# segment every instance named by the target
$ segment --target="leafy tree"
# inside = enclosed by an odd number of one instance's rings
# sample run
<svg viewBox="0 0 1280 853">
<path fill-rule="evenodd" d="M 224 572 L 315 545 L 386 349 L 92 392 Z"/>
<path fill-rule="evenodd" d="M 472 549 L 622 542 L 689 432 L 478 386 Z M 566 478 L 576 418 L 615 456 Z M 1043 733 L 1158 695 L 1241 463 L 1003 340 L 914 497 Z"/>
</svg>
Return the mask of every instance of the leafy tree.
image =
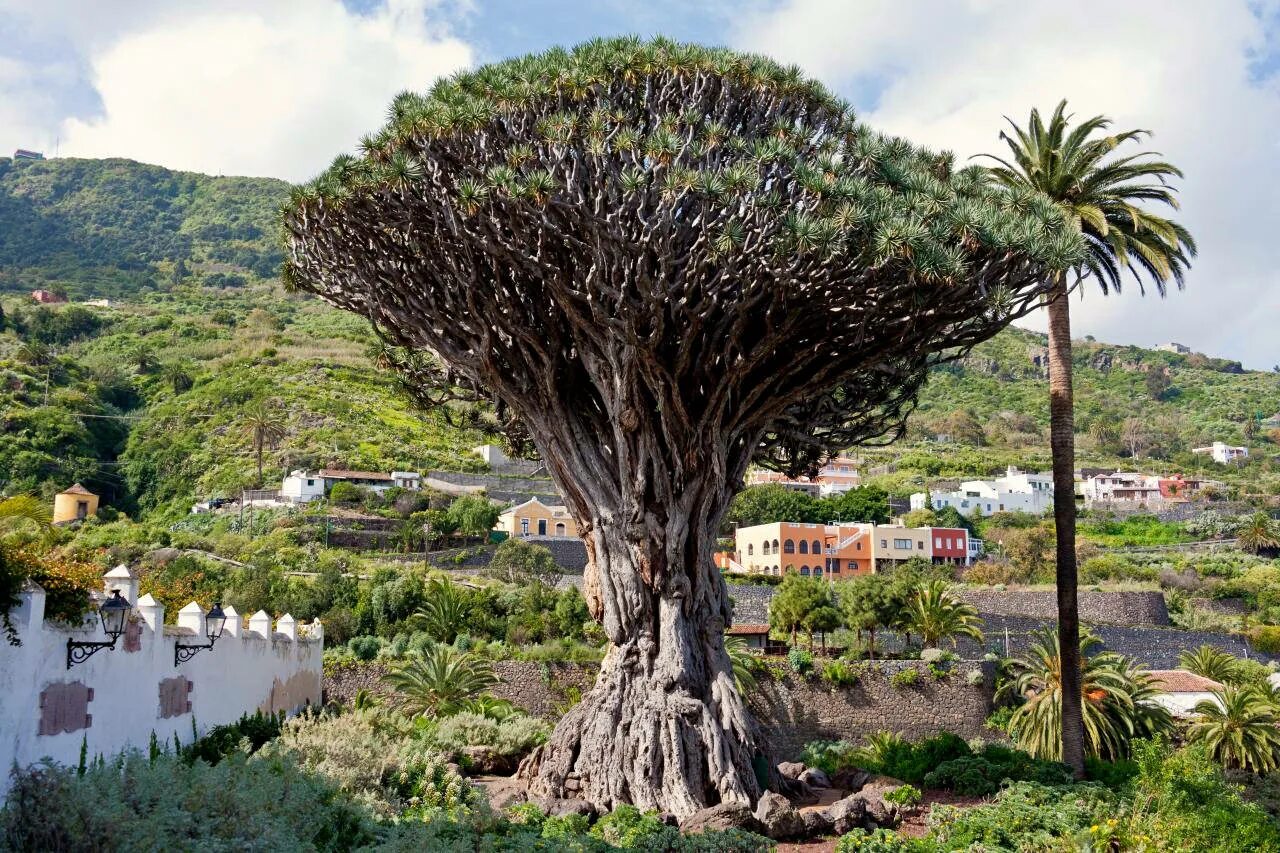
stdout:
<svg viewBox="0 0 1280 853">
<path fill-rule="evenodd" d="M 422 545 L 425 538 L 421 523 L 411 520 L 404 520 L 396 527 L 396 541 L 400 552 L 407 554 L 417 551 Z"/>
<path fill-rule="evenodd" d="M 887 492 L 882 488 L 872 485 L 850 489 L 820 501 L 820 516 L 818 521 L 834 521 L 877 523 L 888 523 L 890 516 L 890 511 Z"/>
<path fill-rule="evenodd" d="M 1252 687 L 1225 686 L 1222 690 L 1213 691 L 1213 698 L 1202 700 L 1193 710 L 1198 715 L 1187 730 L 1187 741 L 1204 743 L 1211 756 L 1229 768 L 1238 768 L 1265 774 L 1277 768 L 1277 751 L 1280 747 L 1280 713 L 1271 697 Z"/>
<path fill-rule="evenodd" d="M 285 424 L 283 419 L 273 407 L 264 401 L 256 400 L 247 405 L 241 413 L 241 418 L 244 429 L 249 433 L 256 461 L 257 473 L 257 482 L 260 486 L 263 481 L 263 456 L 265 448 L 273 445 L 285 435 Z"/>
<path fill-rule="evenodd" d="M 973 606 L 957 598 L 945 580 L 937 579 L 917 586 L 907 599 L 903 617 L 913 632 L 919 634 L 925 647 L 934 648 L 944 639 L 964 636 L 981 643 L 983 636 L 980 626 L 982 622 Z"/>
<path fill-rule="evenodd" d="M 453 501 L 446 510 L 446 518 L 456 531 L 464 535 L 474 536 L 485 535 L 494 527 L 501 511 L 498 506 L 485 497 L 477 495 L 465 495 Z"/>
<path fill-rule="evenodd" d="M 468 707 L 468 703 L 481 695 L 497 681 L 490 664 L 473 654 L 459 651 L 447 645 L 437 644 L 387 674 L 383 679 L 395 692 L 404 711 L 412 716 L 436 717 L 445 716 Z"/>
<path fill-rule="evenodd" d="M 1089 655 L 1087 651 L 1100 641 L 1087 632 L 1082 638 L 1080 651 L 1081 671 L 1079 680 L 1083 713 L 1084 743 L 1088 755 L 1109 759 L 1127 756 L 1130 741 L 1136 737 L 1147 737 L 1168 732 L 1173 725 L 1166 709 L 1150 701 L 1156 692 L 1148 675 L 1121 655 L 1104 651 Z M 1009 720 L 1008 731 L 1019 747 L 1037 758 L 1062 760 L 1062 696 L 1066 681 L 1062 675 L 1063 658 L 1059 653 L 1058 634 L 1049 628 L 1035 632 L 1027 650 L 1009 661 L 1010 678 L 1002 689 L 1003 693 L 1023 700 Z"/>
<path fill-rule="evenodd" d="M 839 628 L 842 623 L 841 613 L 832 602 L 829 595 L 826 603 L 808 611 L 801 622 L 808 636 L 810 651 L 813 651 L 813 633 L 820 633 L 822 637 L 822 649 L 826 648 L 825 641 L 827 632 Z"/>
<path fill-rule="evenodd" d="M 1172 381 L 1164 370 L 1156 366 L 1148 369 L 1143 380 L 1148 393 L 1153 400 L 1159 401 L 1165 399 L 1172 387 Z"/>
<path fill-rule="evenodd" d="M 423 403 L 492 400 L 513 444 L 533 443 L 593 545 L 588 600 L 614 645 L 593 691 L 557 725 L 531 789 L 537 794 L 559 789 L 575 773 L 585 798 L 608 808 L 622 800 L 684 816 L 712 802 L 748 803 L 757 797 L 755 728 L 736 689 L 722 689 L 731 669 L 719 628 L 730 616 L 726 589 L 710 555 L 724 514 L 752 461 L 794 475 L 811 471 L 837 451 L 897 434 L 931 364 L 957 356 L 1036 306 L 1055 273 L 1077 263 L 1084 243 L 1056 208 L 1035 192 L 994 188 L 978 168 L 954 171 L 952 158 L 873 134 L 822 86 L 766 60 L 662 40 L 613 39 L 511 60 L 444 80 L 427 95 L 397 96 L 386 128 L 367 139 L 361 157 L 340 157 L 322 177 L 294 191 L 285 213 L 286 283 L 368 316 L 399 351 L 392 364 Z"/>
<path fill-rule="evenodd" d="M 876 632 L 883 628 L 890 628 L 897 624 L 905 602 L 885 575 L 872 573 L 839 584 L 838 596 L 846 627 L 861 633 L 865 630 L 869 636 L 869 656 L 874 660 L 876 651 Z"/>
<path fill-rule="evenodd" d="M 459 587 L 446 578 L 438 577 L 432 579 L 425 590 L 423 606 L 409 618 L 408 625 L 412 629 L 425 631 L 435 640 L 442 643 L 451 643 L 467 626 L 470 613 L 470 608 L 465 595 Z"/>
<path fill-rule="evenodd" d="M 1084 767 L 1083 714 L 1075 681 L 1080 632 L 1076 586 L 1074 466 L 1074 410 L 1069 294 L 1089 278 L 1105 293 L 1120 289 L 1124 270 L 1132 271 L 1141 291 L 1148 278 L 1163 296 L 1170 280 L 1182 286 L 1187 265 L 1197 249 L 1189 232 L 1179 224 L 1149 212 L 1144 206 L 1154 202 L 1177 208 L 1176 193 L 1168 178 L 1181 176 L 1179 169 L 1144 152 L 1125 156 L 1112 156 L 1120 144 L 1141 142 L 1150 132 L 1142 130 L 1109 133 L 1110 120 L 1102 115 L 1088 118 L 1071 128 L 1065 100 L 1059 103 L 1046 126 L 1039 111 L 1033 109 L 1025 129 L 1010 121 L 1013 132 L 1000 134 L 1009 147 L 1009 160 L 989 155 L 997 164 L 991 171 L 993 181 L 1016 192 L 1033 189 L 1049 196 L 1085 238 L 1087 251 L 1069 270 L 1057 271 L 1051 277 L 1052 290 L 1046 297 L 1050 387 L 1050 441 L 1053 464 L 1060 646 L 1064 651 L 1066 699 L 1062 711 L 1064 761 L 1081 777 Z"/>
<path fill-rule="evenodd" d="M 1000 536 L 1001 546 L 1011 561 L 1030 579 L 1039 579 L 1046 573 L 1052 558 L 1053 532 L 1042 524 L 1030 527 L 1007 529 Z"/>
<path fill-rule="evenodd" d="M 564 573 L 549 549 L 541 545 L 516 539 L 507 539 L 497 547 L 486 568 L 486 575 L 515 584 L 535 583 L 554 588 Z"/>
<path fill-rule="evenodd" d="M 812 524 L 818 520 L 818 501 L 808 494 L 774 483 L 748 487 L 735 496 L 727 514 L 727 520 L 743 527 L 786 521 Z"/>
<path fill-rule="evenodd" d="M 806 620 L 818 609 L 830 606 L 832 602 L 831 585 L 822 579 L 789 573 L 783 580 L 770 602 L 769 615 L 771 627 L 791 634 L 791 644 L 795 646 L 798 631 L 806 626 Z M 812 636 L 810 632 L 810 644 L 812 647 Z"/>
</svg>

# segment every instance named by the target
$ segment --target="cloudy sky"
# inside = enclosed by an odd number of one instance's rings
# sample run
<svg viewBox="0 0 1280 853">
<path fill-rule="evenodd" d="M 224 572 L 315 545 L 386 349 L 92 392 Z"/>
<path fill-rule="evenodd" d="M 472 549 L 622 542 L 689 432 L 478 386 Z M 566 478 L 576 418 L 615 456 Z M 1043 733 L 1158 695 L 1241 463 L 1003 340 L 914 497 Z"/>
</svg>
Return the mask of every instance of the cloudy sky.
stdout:
<svg viewBox="0 0 1280 853">
<path fill-rule="evenodd" d="M 1076 335 L 1144 346 L 1173 340 L 1262 369 L 1280 362 L 1280 7 L 1280 0 L 1081 0 L 1070 4 L 1033 0 L 507 0 L 88 0 L 0 0 L 0 153 L 22 146 L 67 156 L 122 156 L 180 169 L 304 180 L 381 123 L 389 97 L 404 88 L 425 89 L 435 77 L 479 63 L 603 34 L 650 33 L 759 51 L 800 65 L 848 97 L 870 125 L 964 155 L 998 149 L 1003 116 L 1023 117 L 1033 105 L 1048 110 L 1064 96 L 1080 114 L 1107 113 L 1120 126 L 1153 129 L 1153 146 L 1184 169 L 1182 217 L 1202 248 L 1184 291 L 1142 298 L 1135 287 L 1111 298 L 1088 292 L 1074 309 Z"/>
</svg>

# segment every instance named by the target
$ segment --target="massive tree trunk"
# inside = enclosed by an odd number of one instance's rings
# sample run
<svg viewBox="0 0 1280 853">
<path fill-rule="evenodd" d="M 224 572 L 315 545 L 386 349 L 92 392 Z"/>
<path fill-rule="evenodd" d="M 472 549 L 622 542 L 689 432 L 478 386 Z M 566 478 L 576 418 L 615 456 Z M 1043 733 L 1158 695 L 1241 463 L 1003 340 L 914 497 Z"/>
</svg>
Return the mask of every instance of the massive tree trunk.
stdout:
<svg viewBox="0 0 1280 853">
<path fill-rule="evenodd" d="M 1080 631 L 1077 600 L 1076 529 L 1076 512 L 1074 478 L 1074 427 L 1072 373 L 1073 367 L 1068 294 L 1065 278 L 1061 278 L 1050 294 L 1047 302 L 1050 397 L 1050 435 L 1054 489 L 1054 511 L 1056 535 L 1056 576 L 1059 644 L 1062 670 L 1062 760 L 1081 778 L 1084 770 L 1084 740 L 1081 685 Z"/>
<path fill-rule="evenodd" d="M 627 469 L 620 502 L 597 502 L 606 490 L 592 489 L 590 476 L 571 482 L 559 475 L 566 461 L 553 452 L 544 456 L 572 506 L 595 500 L 582 526 L 589 559 L 583 589 L 594 616 L 601 621 L 610 643 L 594 688 L 560 720 L 547 744 L 521 770 L 530 780 L 530 796 L 579 797 L 607 810 L 626 803 L 683 816 L 722 802 L 754 803 L 761 791 L 754 769 L 761 752 L 757 728 L 737 688 L 722 636 L 732 617 L 726 586 L 712 558 L 719 525 L 746 464 L 745 456 L 725 471 L 723 451 L 708 450 L 700 467 L 681 478 L 654 477 L 664 466 L 661 452 L 650 456 L 634 451 L 650 442 L 640 439 L 618 456 Z"/>
</svg>

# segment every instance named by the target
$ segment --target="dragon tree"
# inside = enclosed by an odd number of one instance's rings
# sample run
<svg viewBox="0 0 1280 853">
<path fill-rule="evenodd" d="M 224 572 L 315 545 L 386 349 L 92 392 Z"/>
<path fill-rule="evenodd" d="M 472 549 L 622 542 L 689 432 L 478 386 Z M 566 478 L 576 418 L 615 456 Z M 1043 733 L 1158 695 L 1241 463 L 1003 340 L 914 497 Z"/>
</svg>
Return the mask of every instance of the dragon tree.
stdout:
<svg viewBox="0 0 1280 853">
<path fill-rule="evenodd" d="M 837 450 L 898 437 L 931 365 L 965 352 L 1038 304 L 1052 275 L 1080 261 L 1081 239 L 1054 205 L 1032 190 L 992 187 L 981 168 L 953 169 L 953 159 L 874 132 L 819 83 L 761 57 L 658 40 L 617 39 L 497 63 L 441 81 L 426 95 L 405 93 L 393 100 L 387 125 L 294 194 L 285 209 L 286 284 L 367 317 L 395 354 L 387 359 L 424 402 L 489 401 L 504 422 L 535 445 L 582 531 L 589 558 L 583 590 L 610 643 L 596 683 L 523 770 L 535 795 L 580 796 L 605 809 L 625 802 L 685 816 L 711 804 L 754 802 L 768 777 L 769 748 L 737 690 L 722 639 L 732 608 L 713 558 L 717 530 L 752 461 L 790 474 L 813 470 Z"/>
</svg>

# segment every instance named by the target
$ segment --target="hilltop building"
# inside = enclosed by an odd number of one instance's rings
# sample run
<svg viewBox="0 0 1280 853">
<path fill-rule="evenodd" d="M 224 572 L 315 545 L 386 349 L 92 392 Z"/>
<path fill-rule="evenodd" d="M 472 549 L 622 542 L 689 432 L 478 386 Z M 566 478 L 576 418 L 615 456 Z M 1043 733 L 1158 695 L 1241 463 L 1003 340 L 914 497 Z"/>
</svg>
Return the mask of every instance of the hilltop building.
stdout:
<svg viewBox="0 0 1280 853">
<path fill-rule="evenodd" d="M 1228 445 L 1221 441 L 1215 441 L 1208 447 L 1192 448 L 1192 453 L 1211 456 L 1214 461 L 1224 465 L 1240 461 L 1248 457 L 1249 451 L 1247 447 Z"/>
<path fill-rule="evenodd" d="M 544 504 L 536 498 L 532 498 L 522 503 L 504 510 L 499 516 L 495 529 L 507 533 L 511 538 L 542 537 L 565 537 L 578 535 L 576 523 L 565 506 Z"/>
<path fill-rule="evenodd" d="M 99 505 L 99 497 L 77 482 L 73 486 L 55 496 L 53 511 L 53 524 L 63 524 L 83 520 L 97 512 Z"/>
<path fill-rule="evenodd" d="M 56 304 L 68 302 L 66 297 L 54 292 L 42 289 L 36 289 L 31 292 L 31 298 L 36 302 L 42 304 Z"/>
<path fill-rule="evenodd" d="M 849 458 L 839 457 L 827 462 L 814 477 L 789 478 L 777 472 L 758 470 L 752 471 L 747 478 L 747 485 L 778 484 L 790 489 L 807 493 L 817 497 L 825 497 L 843 493 L 859 486 L 861 479 L 857 461 Z"/>
<path fill-rule="evenodd" d="M 1176 342 L 1168 342 L 1160 344 L 1155 347 L 1156 350 L 1170 353 L 1186 355 L 1192 352 L 1191 348 L 1183 344 Z"/>
<path fill-rule="evenodd" d="M 1051 472 L 1025 473 L 1010 465 L 1005 475 L 991 480 L 977 480 L 963 481 L 956 490 L 913 494 L 910 499 L 910 509 L 954 507 L 965 518 L 979 511 L 987 515 L 997 512 L 1014 511 L 1042 514 L 1053 508 L 1053 485 Z"/>
<path fill-rule="evenodd" d="M 908 528 L 901 525 L 884 525 L 834 522 L 830 524 L 779 522 L 740 528 L 735 533 L 735 550 L 731 558 L 723 558 L 720 564 L 730 572 L 825 577 L 836 580 L 886 569 L 913 558 L 923 558 L 938 564 L 968 565 L 981 551 L 981 541 L 972 539 L 964 528 Z"/>
<path fill-rule="evenodd" d="M 45 160 L 43 153 L 19 148 L 14 151 L 13 160 Z"/>
</svg>

